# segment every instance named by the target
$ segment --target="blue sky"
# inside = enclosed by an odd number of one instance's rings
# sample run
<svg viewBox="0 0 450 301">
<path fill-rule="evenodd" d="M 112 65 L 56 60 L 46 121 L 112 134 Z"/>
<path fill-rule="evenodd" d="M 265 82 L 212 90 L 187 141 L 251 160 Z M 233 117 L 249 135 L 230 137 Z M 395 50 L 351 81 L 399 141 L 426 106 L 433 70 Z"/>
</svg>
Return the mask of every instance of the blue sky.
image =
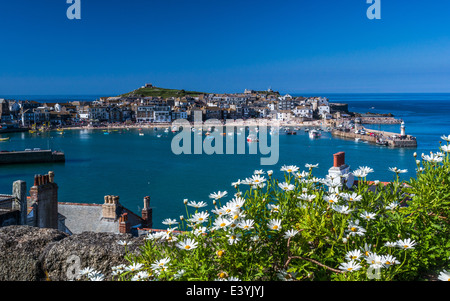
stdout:
<svg viewBox="0 0 450 301">
<path fill-rule="evenodd" d="M 208 92 L 241 92 L 245 89 L 266 89 L 270 87 L 285 93 L 325 93 L 450 92 L 450 1 L 431 0 L 427 1 L 381 0 L 381 20 L 369 20 L 365 14 L 370 5 L 364 0 L 347 0 L 343 1 L 315 0 L 272 1 L 234 0 L 159 0 L 81 0 L 81 20 L 69 20 L 66 16 L 68 5 L 65 0 L 28 0 L 14 1 L 0 0 L 0 95 L 37 94 L 92 94 L 115 95 L 133 90 L 147 82 L 160 86 Z"/>
</svg>

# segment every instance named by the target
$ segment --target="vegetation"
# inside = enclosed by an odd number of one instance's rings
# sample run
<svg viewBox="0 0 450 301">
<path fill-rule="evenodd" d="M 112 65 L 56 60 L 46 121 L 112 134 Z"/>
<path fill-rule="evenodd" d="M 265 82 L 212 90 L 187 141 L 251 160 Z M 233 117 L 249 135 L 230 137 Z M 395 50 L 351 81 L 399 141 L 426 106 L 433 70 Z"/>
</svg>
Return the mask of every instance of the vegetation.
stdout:
<svg viewBox="0 0 450 301">
<path fill-rule="evenodd" d="M 450 185 L 449 136 L 443 138 L 448 143 L 441 146 L 439 152 L 417 158 L 417 177 L 408 181 L 400 181 L 400 174 L 406 171 L 394 167 L 389 169 L 393 172 L 393 181 L 387 184 L 366 180 L 373 170 L 369 167 L 361 167 L 353 173 L 359 181 L 350 189 L 339 179 L 329 178 L 321 179 L 314 177 L 313 172 L 317 165 L 307 164 L 304 172 L 296 166 L 284 166 L 281 170 L 282 174 L 278 180 L 271 171 L 258 170 L 250 177 L 231 184 L 237 190 L 232 200 L 224 202 L 229 193 L 220 191 L 210 195 L 214 208 L 210 211 L 203 210 L 207 203 L 184 200 L 187 215 L 179 220 L 166 219 L 163 223 L 169 226 L 167 231 L 149 234 L 139 256 L 129 254 L 125 256 L 131 265 L 114 267 L 114 280 L 197 280 L 201 281 L 220 280 L 319 280 L 358 281 L 423 280 L 427 274 L 439 275 L 440 280 L 449 280 L 450 276 L 446 270 L 450 263 Z M 94 277 L 89 272 L 83 271 L 89 277 Z"/>
<path fill-rule="evenodd" d="M 155 87 L 147 87 L 145 88 L 140 88 L 131 92 L 122 95 L 120 96 L 127 97 L 133 96 L 146 97 L 160 97 L 164 98 L 189 96 L 193 97 L 197 96 L 201 94 L 207 94 L 202 92 L 189 91 L 174 89 L 170 89 Z"/>
</svg>

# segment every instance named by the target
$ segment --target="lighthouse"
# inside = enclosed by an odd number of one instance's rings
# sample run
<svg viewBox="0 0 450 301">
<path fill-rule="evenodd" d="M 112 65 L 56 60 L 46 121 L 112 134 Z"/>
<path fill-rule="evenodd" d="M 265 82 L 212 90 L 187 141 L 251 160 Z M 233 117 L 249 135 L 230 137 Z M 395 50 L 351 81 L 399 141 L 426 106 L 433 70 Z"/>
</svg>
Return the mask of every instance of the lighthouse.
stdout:
<svg viewBox="0 0 450 301">
<path fill-rule="evenodd" d="M 406 136 L 405 131 L 405 125 L 404 121 L 402 121 L 401 126 L 401 136 Z"/>
</svg>

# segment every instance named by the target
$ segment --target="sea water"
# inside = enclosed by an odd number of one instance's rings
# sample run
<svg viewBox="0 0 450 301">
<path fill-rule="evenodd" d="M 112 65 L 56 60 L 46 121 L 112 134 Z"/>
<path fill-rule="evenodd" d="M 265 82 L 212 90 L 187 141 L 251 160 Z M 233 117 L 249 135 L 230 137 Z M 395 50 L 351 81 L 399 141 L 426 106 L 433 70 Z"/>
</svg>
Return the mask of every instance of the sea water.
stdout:
<svg viewBox="0 0 450 301">
<path fill-rule="evenodd" d="M 164 128 L 152 129 L 143 129 L 144 136 L 140 136 L 137 129 L 117 129 L 107 134 L 102 130 L 66 130 L 63 135 L 55 131 L 43 133 L 39 136 L 27 132 L 2 135 L 10 137 L 10 142 L 0 142 L 0 150 L 22 150 L 30 148 L 61 150 L 65 152 L 66 162 L 62 164 L 39 164 L 0 166 L 0 193 L 11 193 L 13 180 L 24 180 L 30 188 L 35 174 L 45 174 L 51 170 L 55 172 L 55 180 L 59 187 L 59 202 L 92 203 L 102 204 L 104 195 L 118 195 L 122 204 L 139 215 L 143 205 L 143 198 L 148 195 L 152 199 L 154 228 L 166 228 L 161 222 L 166 218 L 179 219 L 179 215 L 186 215 L 183 200 L 205 201 L 212 206 L 209 193 L 228 190 L 228 199 L 232 198 L 235 190 L 230 183 L 251 176 L 255 170 L 273 170 L 275 177 L 283 177 L 280 168 L 284 165 L 295 165 L 306 171 L 305 164 L 320 164 L 313 172 L 317 177 L 325 177 L 333 163 L 333 154 L 342 151 L 346 152 L 346 162 L 353 169 L 366 165 L 374 169 L 367 179 L 372 180 L 390 181 L 395 177 L 388 167 L 408 168 L 408 173 L 400 175 L 403 180 L 414 176 L 416 167 L 413 152 L 426 153 L 438 151 L 440 136 L 450 134 L 450 94 L 316 94 L 328 97 L 331 102 L 349 103 L 349 111 L 361 112 L 390 113 L 406 122 L 406 133 L 417 137 L 418 147 L 410 149 L 392 148 L 332 137 L 330 133 L 323 132 L 320 139 L 311 139 L 302 127 L 295 135 L 286 135 L 282 129 L 279 135 L 279 159 L 276 165 L 260 166 L 261 154 L 250 154 L 247 147 L 245 154 L 185 154 L 175 155 L 171 150 L 171 142 L 176 133 L 165 133 Z M 392 125 L 366 125 L 367 128 L 380 129 L 400 133 L 400 124 Z"/>
</svg>

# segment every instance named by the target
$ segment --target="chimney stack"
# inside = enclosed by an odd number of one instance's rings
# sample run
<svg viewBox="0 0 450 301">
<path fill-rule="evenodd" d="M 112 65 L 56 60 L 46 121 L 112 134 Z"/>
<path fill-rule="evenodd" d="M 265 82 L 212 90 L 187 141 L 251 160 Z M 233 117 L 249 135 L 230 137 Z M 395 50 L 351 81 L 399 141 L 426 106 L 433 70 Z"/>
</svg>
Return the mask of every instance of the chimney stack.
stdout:
<svg viewBox="0 0 450 301">
<path fill-rule="evenodd" d="M 119 196 L 116 196 L 108 195 L 104 197 L 104 203 L 102 206 L 102 217 L 107 220 L 114 221 L 117 219 L 117 210 L 119 206 Z"/>
<path fill-rule="evenodd" d="M 145 228 L 151 228 L 152 226 L 152 208 L 150 208 L 150 198 L 151 197 L 147 196 L 145 197 L 144 198 L 144 207 L 141 214 L 142 216 L 142 227 Z"/>
<path fill-rule="evenodd" d="M 52 174 L 52 178 L 54 179 L 54 174 L 50 171 L 48 175 L 35 175 L 34 180 L 34 185 L 30 189 L 30 194 L 31 204 L 35 203 L 35 226 L 42 228 L 51 228 L 58 229 L 58 187 L 56 183 L 50 181 L 50 173 Z"/>
<path fill-rule="evenodd" d="M 338 152 L 333 155 L 333 167 L 330 168 L 328 173 L 328 177 L 331 178 L 334 183 L 346 184 L 348 188 L 352 187 L 354 182 L 354 177 L 352 173 L 350 172 L 350 168 L 345 162 L 345 152 Z"/>
<path fill-rule="evenodd" d="M 344 165 L 345 165 L 345 152 L 339 152 L 333 155 L 334 159 L 334 162 L 333 167 L 337 167 L 338 168 Z"/>
<path fill-rule="evenodd" d="M 126 233 L 130 233 L 131 229 L 130 222 L 129 224 L 128 217 L 128 213 L 123 213 L 119 218 L 119 233 L 125 234 Z"/>
</svg>

